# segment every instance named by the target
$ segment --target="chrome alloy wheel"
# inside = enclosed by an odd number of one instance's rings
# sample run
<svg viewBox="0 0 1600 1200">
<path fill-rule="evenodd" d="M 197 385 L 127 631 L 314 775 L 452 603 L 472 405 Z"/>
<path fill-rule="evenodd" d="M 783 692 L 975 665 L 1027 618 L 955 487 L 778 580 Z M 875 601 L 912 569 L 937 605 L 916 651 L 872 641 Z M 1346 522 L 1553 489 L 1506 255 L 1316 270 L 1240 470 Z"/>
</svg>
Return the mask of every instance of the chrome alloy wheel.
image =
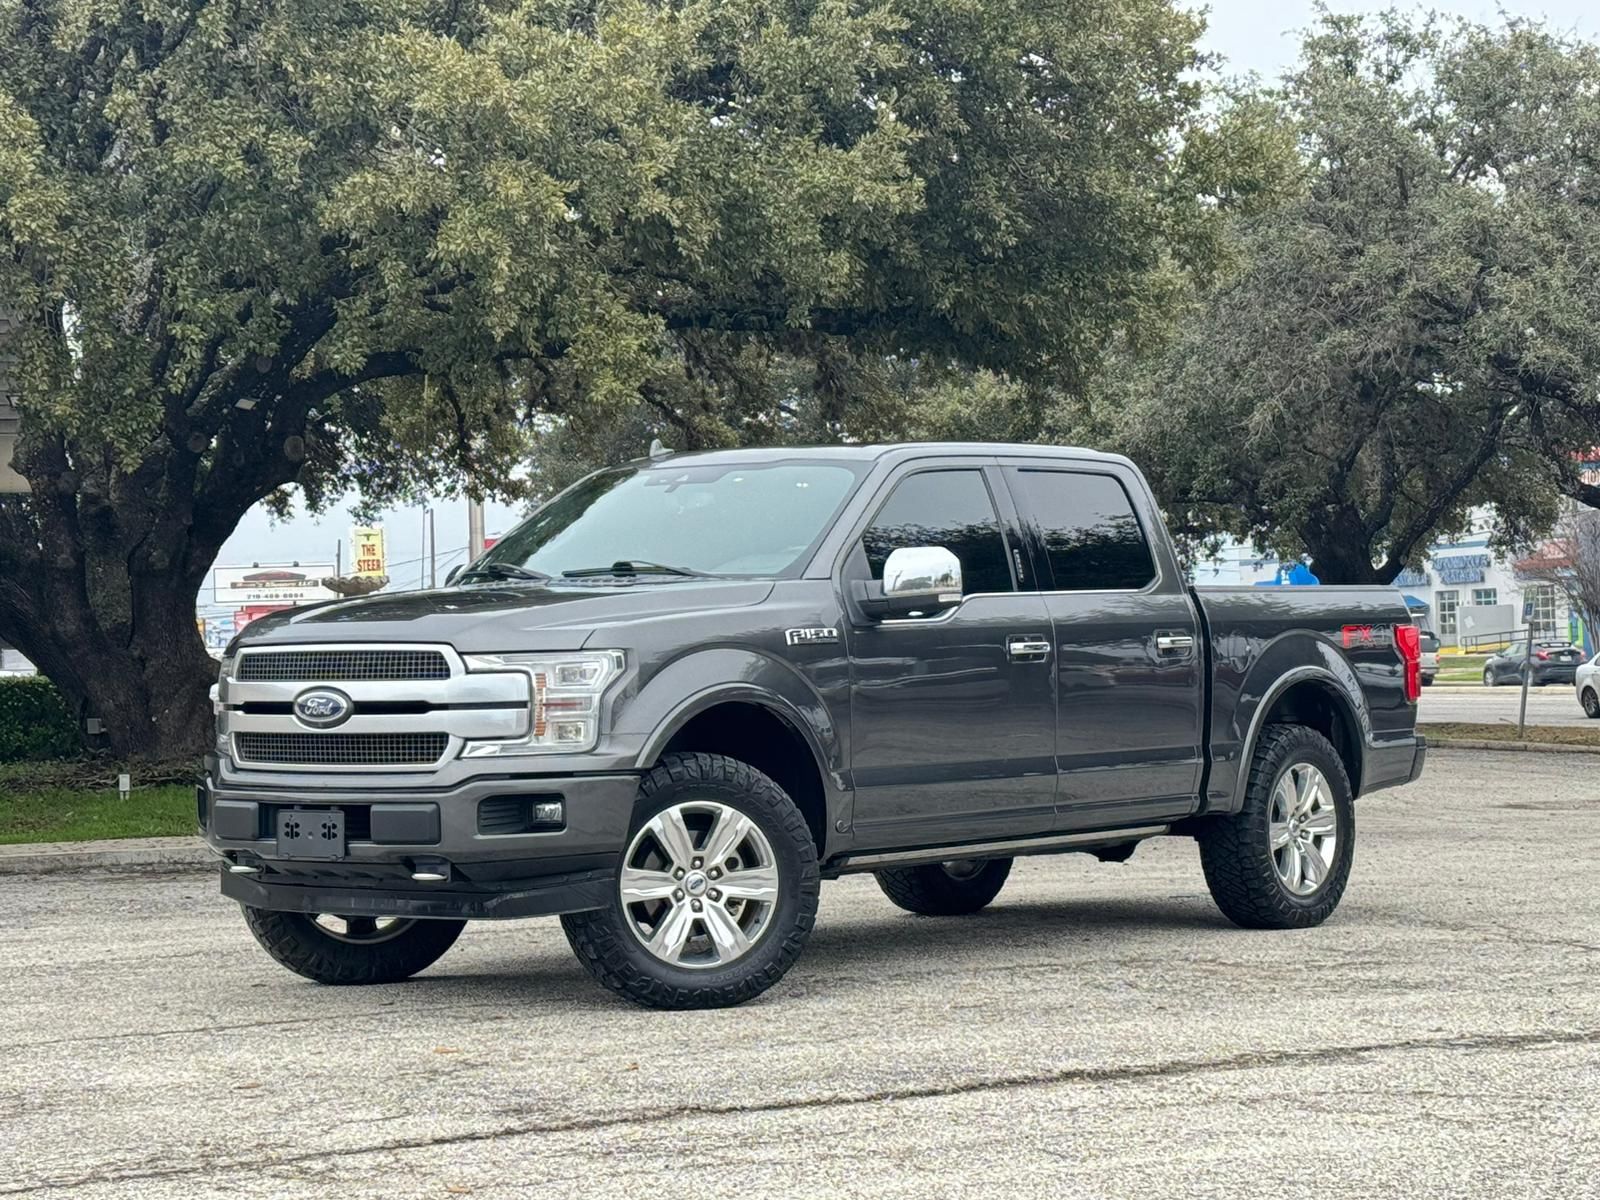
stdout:
<svg viewBox="0 0 1600 1200">
<path fill-rule="evenodd" d="M 770 842 L 754 821 L 736 809 L 717 802 L 696 800 L 675 804 L 652 817 L 633 838 L 618 876 L 623 909 L 631 932 L 654 957 L 673 966 L 698 969 L 725 967 L 747 954 L 769 926 L 779 898 L 779 870 Z"/>
<path fill-rule="evenodd" d="M 1322 772 L 1310 763 L 1296 763 L 1283 773 L 1273 791 L 1269 828 L 1274 865 L 1279 879 L 1290 892 L 1299 896 L 1309 896 L 1318 890 L 1326 879 L 1338 849 L 1338 822 L 1332 792 Z"/>
<path fill-rule="evenodd" d="M 319 931 L 338 941 L 355 944 L 374 944 L 387 941 L 404 933 L 414 924 L 413 920 L 396 917 L 380 917 L 340 916 L 328 914 L 316 914 L 311 918 Z"/>
</svg>

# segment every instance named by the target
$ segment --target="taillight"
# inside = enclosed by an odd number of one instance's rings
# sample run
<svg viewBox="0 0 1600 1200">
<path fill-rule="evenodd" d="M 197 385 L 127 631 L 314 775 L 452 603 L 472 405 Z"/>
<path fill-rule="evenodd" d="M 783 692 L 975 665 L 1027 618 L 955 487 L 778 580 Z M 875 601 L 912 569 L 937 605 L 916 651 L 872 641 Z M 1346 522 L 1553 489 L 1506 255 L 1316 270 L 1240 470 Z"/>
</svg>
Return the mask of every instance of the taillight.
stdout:
<svg viewBox="0 0 1600 1200">
<path fill-rule="evenodd" d="M 1400 652 L 1404 668 L 1404 689 L 1406 701 L 1414 703 L 1419 700 L 1421 692 L 1421 648 L 1419 627 L 1411 624 L 1399 624 L 1394 627 L 1395 643 Z"/>
</svg>

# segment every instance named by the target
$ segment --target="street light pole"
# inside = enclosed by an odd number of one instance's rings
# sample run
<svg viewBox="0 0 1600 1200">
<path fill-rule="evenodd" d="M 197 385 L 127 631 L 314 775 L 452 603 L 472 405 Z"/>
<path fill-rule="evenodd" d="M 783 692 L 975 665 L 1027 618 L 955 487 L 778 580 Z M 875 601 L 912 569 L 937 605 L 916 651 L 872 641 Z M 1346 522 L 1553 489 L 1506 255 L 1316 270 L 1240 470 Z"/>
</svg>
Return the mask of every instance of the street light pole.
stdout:
<svg viewBox="0 0 1600 1200">
<path fill-rule="evenodd" d="M 469 497 L 468 502 L 468 563 L 476 561 L 484 553 L 485 529 L 485 520 L 483 500 Z"/>
</svg>

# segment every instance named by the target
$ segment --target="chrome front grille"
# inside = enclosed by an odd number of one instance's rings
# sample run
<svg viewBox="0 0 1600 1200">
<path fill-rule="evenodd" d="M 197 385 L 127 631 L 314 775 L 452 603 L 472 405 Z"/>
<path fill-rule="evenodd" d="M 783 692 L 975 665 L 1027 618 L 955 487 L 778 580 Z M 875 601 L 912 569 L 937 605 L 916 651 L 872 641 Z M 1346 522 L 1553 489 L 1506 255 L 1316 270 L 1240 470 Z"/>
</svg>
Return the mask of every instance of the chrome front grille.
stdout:
<svg viewBox="0 0 1600 1200">
<path fill-rule="evenodd" d="M 246 645 L 226 665 L 217 692 L 219 746 L 243 769 L 251 771 L 382 773 L 435 771 L 475 742 L 514 739 L 527 735 L 532 723 L 532 680 L 526 671 L 469 671 L 454 647 L 439 643 L 299 644 L 282 646 Z M 351 703 L 350 716 L 334 726 L 319 728 L 297 717 L 295 705 L 306 692 L 320 690 L 339 692 Z"/>
<path fill-rule="evenodd" d="M 441 651 L 421 649 L 308 649 L 277 651 L 243 651 L 238 660 L 236 678 L 241 682 L 299 682 L 308 684 L 332 682 L 445 680 L 451 677 L 450 663 Z"/>
<path fill-rule="evenodd" d="M 444 756 L 450 741 L 449 735 L 443 732 L 347 733 L 306 733 L 238 732 L 233 735 L 237 758 L 242 763 L 305 766 L 399 766 L 432 767 Z"/>
</svg>

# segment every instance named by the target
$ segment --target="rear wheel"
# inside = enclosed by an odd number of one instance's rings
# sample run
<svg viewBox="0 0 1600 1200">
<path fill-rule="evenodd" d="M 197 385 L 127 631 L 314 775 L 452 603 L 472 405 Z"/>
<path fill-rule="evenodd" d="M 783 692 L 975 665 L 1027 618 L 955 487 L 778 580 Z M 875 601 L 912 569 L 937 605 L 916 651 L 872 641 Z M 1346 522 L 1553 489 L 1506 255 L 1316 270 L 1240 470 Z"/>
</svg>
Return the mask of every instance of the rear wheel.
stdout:
<svg viewBox="0 0 1600 1200">
<path fill-rule="evenodd" d="M 1590 719 L 1600 719 L 1600 697 L 1593 688 L 1586 687 L 1581 694 L 1580 700 L 1585 715 Z"/>
<path fill-rule="evenodd" d="M 958 915 L 977 912 L 993 901 L 1004 885 L 1012 865 L 1011 858 L 955 860 L 930 865 L 886 869 L 874 873 L 880 888 L 891 901 L 902 909 L 924 915 Z"/>
<path fill-rule="evenodd" d="M 804 818 L 790 798 L 772 779 L 749 765 L 724 755 L 670 754 L 642 780 L 629 842 L 618 875 L 618 888 L 607 908 L 562 916 L 564 930 L 581 963 L 603 986 L 645 1006 L 675 1009 L 725 1007 L 751 999 L 779 981 L 799 955 L 814 923 L 820 884 L 815 844 Z"/>
<path fill-rule="evenodd" d="M 347 917 L 280 912 L 241 905 L 245 920 L 256 940 L 276 961 L 305 978 L 329 985 L 357 985 L 397 982 L 408 978 L 436 962 L 455 943 L 466 923 L 459 920 L 419 920 L 385 917 Z"/>
<path fill-rule="evenodd" d="M 1329 741 L 1314 729 L 1295 725 L 1272 725 L 1263 732 L 1254 755 L 1244 806 L 1239 814 L 1211 822 L 1199 838 L 1203 869 L 1211 894 L 1226 917 L 1245 928 L 1302 928 L 1320 924 L 1336 909 L 1347 884 L 1353 860 L 1354 822 L 1353 793 L 1342 761 Z"/>
</svg>

